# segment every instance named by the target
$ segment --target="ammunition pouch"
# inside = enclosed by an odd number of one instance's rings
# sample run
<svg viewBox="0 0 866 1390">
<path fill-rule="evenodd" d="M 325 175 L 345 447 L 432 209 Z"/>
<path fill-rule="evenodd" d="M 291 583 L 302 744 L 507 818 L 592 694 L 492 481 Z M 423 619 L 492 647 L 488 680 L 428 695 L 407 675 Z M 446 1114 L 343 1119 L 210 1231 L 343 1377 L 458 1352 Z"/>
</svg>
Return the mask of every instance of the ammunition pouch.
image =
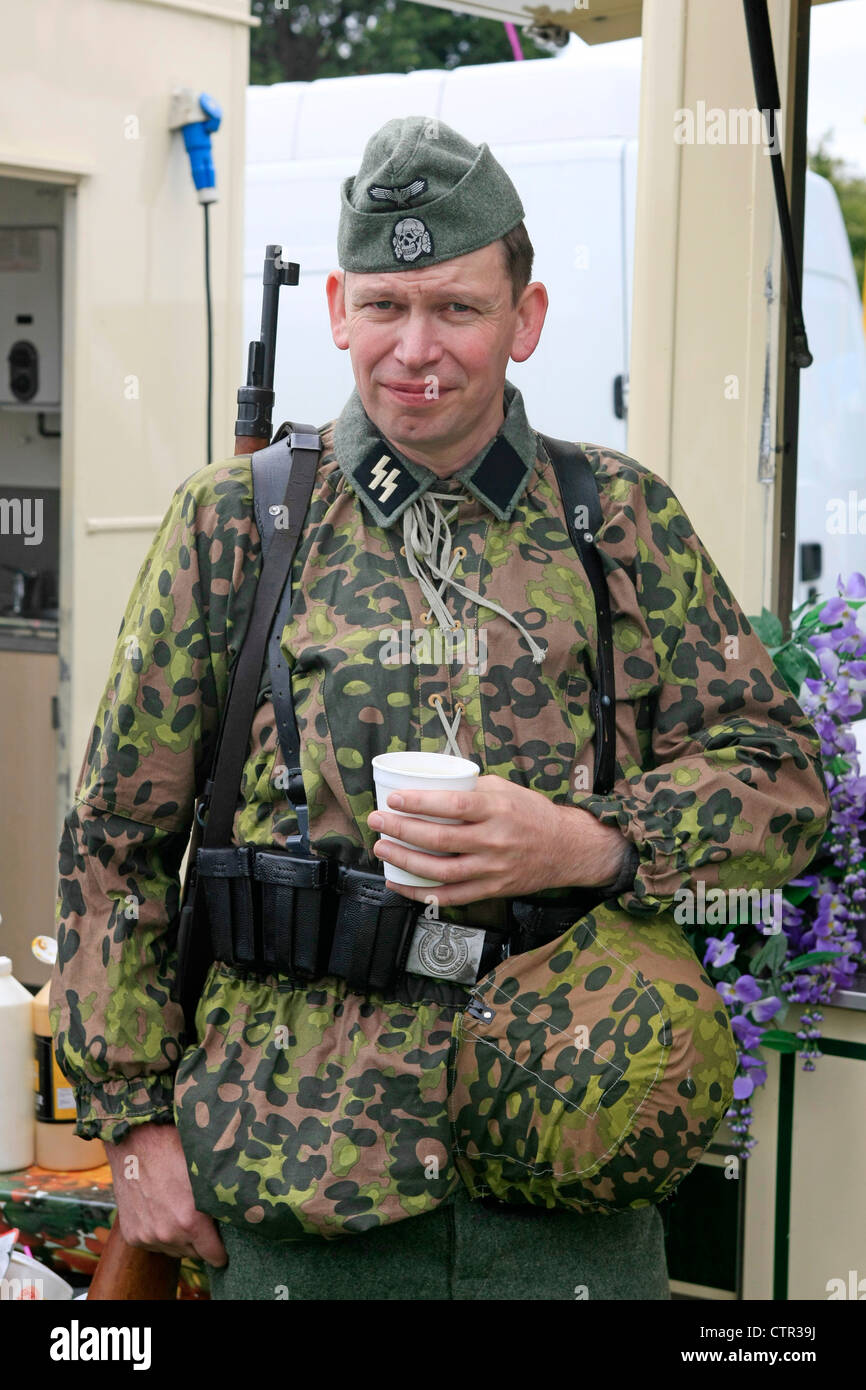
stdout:
<svg viewBox="0 0 866 1390">
<path fill-rule="evenodd" d="M 196 867 L 203 889 L 214 958 L 246 965 L 256 963 L 262 968 L 313 979 L 322 974 L 327 960 L 325 925 L 332 914 L 332 863 L 324 858 L 290 854 L 249 846 L 198 850 Z"/>
<path fill-rule="evenodd" d="M 509 954 L 518 954 L 555 939 L 604 896 L 595 890 L 578 890 L 568 900 L 508 899 L 507 925 L 500 929 L 454 923 L 429 917 L 427 910 L 386 886 L 383 874 L 352 869 L 326 858 L 300 852 L 300 841 L 285 851 L 248 846 L 197 850 L 196 871 L 209 925 L 213 959 L 251 971 L 282 974 L 300 981 L 312 981 L 327 975 L 343 979 L 352 991 L 391 991 L 406 972 L 469 987 Z"/>
<path fill-rule="evenodd" d="M 405 965 L 418 912 L 417 905 L 400 894 L 386 888 L 383 876 L 340 866 L 338 878 L 338 905 L 334 920 L 330 954 L 327 973 L 345 979 L 350 988 L 357 990 L 385 990 L 391 987 Z"/>
</svg>

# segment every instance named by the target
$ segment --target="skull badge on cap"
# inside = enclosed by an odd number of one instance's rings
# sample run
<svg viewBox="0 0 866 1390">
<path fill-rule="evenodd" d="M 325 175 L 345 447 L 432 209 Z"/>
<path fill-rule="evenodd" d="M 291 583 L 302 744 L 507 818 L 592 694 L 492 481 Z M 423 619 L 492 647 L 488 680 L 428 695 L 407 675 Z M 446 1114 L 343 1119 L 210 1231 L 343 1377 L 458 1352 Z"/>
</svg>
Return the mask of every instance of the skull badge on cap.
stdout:
<svg viewBox="0 0 866 1390">
<path fill-rule="evenodd" d="M 415 217 L 407 217 L 395 224 L 392 240 L 396 260 L 412 261 L 422 254 L 432 254 L 432 241 L 429 231 L 423 222 Z"/>
</svg>

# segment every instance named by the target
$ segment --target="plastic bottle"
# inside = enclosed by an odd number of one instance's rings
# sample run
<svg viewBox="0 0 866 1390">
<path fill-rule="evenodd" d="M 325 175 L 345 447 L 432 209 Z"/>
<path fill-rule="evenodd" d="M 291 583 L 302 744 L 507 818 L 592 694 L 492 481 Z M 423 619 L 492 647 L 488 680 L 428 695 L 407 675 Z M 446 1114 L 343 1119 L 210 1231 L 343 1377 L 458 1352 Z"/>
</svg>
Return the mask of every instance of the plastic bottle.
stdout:
<svg viewBox="0 0 866 1390">
<path fill-rule="evenodd" d="M 35 1131 L 33 1119 L 31 1082 L 32 1068 L 32 995 L 12 976 L 12 963 L 10 957 L 0 956 L 0 1171 L 11 1171 L 25 1168 L 34 1162 L 35 1150 Z"/>
<path fill-rule="evenodd" d="M 72 1087 L 61 1071 L 54 1055 L 49 1015 L 50 981 L 45 984 L 31 1001 L 33 1045 L 35 1056 L 36 1125 L 35 1160 L 39 1166 L 55 1171 L 77 1171 L 97 1167 L 107 1162 L 102 1140 L 86 1140 L 75 1134 L 76 1108 Z"/>
</svg>

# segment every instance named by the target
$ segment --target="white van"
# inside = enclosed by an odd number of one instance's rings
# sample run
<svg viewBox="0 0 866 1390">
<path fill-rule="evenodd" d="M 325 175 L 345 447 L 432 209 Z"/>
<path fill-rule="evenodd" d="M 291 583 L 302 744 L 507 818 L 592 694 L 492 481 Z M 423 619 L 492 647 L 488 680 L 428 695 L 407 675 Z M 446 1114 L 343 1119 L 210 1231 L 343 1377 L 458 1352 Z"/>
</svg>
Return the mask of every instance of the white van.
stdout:
<svg viewBox="0 0 866 1390">
<path fill-rule="evenodd" d="M 626 421 L 621 399 L 628 374 L 640 70 L 537 60 L 398 75 L 354 77 L 248 88 L 244 316 L 245 340 L 259 335 L 262 261 L 266 243 L 279 242 L 301 267 L 301 285 L 282 292 L 274 422 L 299 416 L 319 425 L 336 415 L 354 386 L 349 358 L 331 343 L 325 304 L 324 278 L 335 265 L 340 182 L 355 172 L 367 138 L 389 118 L 414 114 L 437 117 L 477 142 L 486 141 L 519 188 L 536 254 L 535 273 L 551 290 L 551 305 L 540 347 L 526 363 L 510 366 L 509 375 L 523 392 L 532 423 L 554 436 L 589 439 L 626 451 Z M 829 182 L 807 173 L 803 310 L 814 364 L 801 373 L 795 602 L 834 593 L 837 573 L 866 572 L 866 535 L 850 527 L 851 509 L 866 493 L 866 351 L 855 274 L 838 200 Z"/>
</svg>

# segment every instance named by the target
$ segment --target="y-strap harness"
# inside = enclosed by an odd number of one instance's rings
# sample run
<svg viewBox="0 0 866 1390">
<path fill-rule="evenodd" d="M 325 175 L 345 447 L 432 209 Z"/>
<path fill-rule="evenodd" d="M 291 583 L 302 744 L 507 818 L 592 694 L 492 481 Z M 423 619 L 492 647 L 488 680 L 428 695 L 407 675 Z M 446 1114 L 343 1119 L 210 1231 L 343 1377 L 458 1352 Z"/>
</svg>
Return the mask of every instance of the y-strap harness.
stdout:
<svg viewBox="0 0 866 1390">
<path fill-rule="evenodd" d="M 391 991 L 407 1002 L 429 996 L 432 981 L 442 982 L 435 995 L 444 1003 L 466 1003 L 466 989 L 505 956 L 522 952 L 562 934 L 578 917 L 621 888 L 583 888 L 556 900 L 528 897 L 507 900 L 507 927 L 498 930 L 433 920 L 413 900 L 385 887 L 384 869 L 368 873 L 312 853 L 290 674 L 280 642 L 292 605 L 292 564 L 311 498 L 322 442 L 313 427 L 284 425 L 273 443 L 252 455 L 254 510 L 262 545 L 262 568 L 248 630 L 232 670 L 211 773 L 198 808 L 179 936 L 177 993 L 190 1026 L 210 963 L 215 960 L 249 971 L 284 974 L 303 983 L 334 975 L 355 991 Z M 596 733 L 595 792 L 607 792 L 613 784 L 615 741 L 612 635 L 608 590 L 594 538 L 603 521 L 596 482 L 586 455 L 576 445 L 541 435 L 557 476 L 570 535 L 591 584 L 598 618 L 597 683 L 589 697 Z M 286 768 L 286 792 L 297 816 L 298 834 L 287 841 L 286 850 L 230 843 L 266 646 L 277 732 Z M 277 527 L 277 517 L 288 517 L 289 527 Z M 579 516 L 590 519 L 587 527 L 577 525 Z"/>
</svg>

